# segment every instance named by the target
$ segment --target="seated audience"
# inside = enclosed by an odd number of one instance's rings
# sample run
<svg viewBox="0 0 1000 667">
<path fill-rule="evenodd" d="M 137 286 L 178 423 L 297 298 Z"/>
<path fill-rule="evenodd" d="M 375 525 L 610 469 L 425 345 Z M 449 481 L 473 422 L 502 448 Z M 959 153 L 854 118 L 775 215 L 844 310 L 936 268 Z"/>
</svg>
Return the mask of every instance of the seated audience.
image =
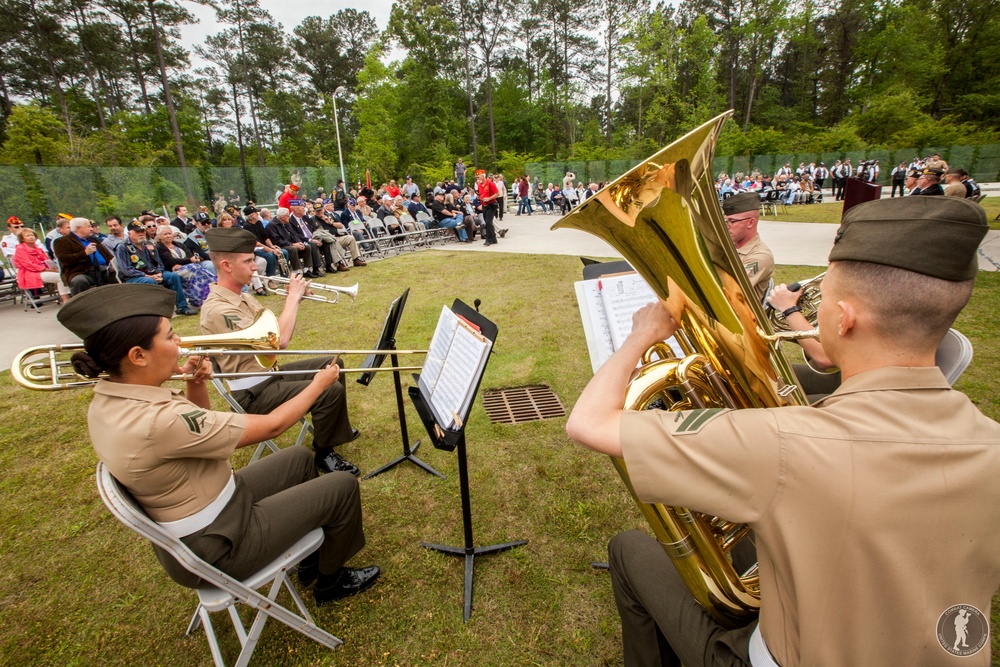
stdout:
<svg viewBox="0 0 1000 667">
<path fill-rule="evenodd" d="M 19 242 L 15 249 L 13 264 L 17 272 L 17 282 L 18 286 L 36 298 L 42 295 L 43 287 L 45 283 L 57 285 L 60 303 L 64 303 L 69 299 L 70 291 L 61 280 L 55 264 L 37 244 L 37 236 L 31 228 L 22 228 L 18 230 L 17 238 Z M 36 309 L 41 306 L 35 304 Z"/>
</svg>

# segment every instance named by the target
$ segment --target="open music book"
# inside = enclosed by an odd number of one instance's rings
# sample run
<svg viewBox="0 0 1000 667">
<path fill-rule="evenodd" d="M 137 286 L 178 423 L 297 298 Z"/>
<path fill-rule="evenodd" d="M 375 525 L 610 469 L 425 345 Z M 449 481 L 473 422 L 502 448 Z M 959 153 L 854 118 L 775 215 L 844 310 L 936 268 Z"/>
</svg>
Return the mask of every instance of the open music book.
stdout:
<svg viewBox="0 0 1000 667">
<path fill-rule="evenodd" d="M 419 379 L 419 388 L 424 398 L 431 407 L 437 422 L 444 428 L 461 428 L 463 416 L 467 414 L 493 344 L 491 340 L 480 333 L 475 325 L 461 317 L 445 306 L 442 310 Z"/>
<path fill-rule="evenodd" d="M 574 284 L 582 319 L 593 371 L 597 371 L 625 341 L 632 329 L 632 315 L 644 305 L 657 300 L 657 296 L 638 273 L 630 272 L 603 276 L 590 280 L 579 281 Z M 675 340 L 671 338 L 667 342 L 678 356 L 684 356 Z"/>
</svg>

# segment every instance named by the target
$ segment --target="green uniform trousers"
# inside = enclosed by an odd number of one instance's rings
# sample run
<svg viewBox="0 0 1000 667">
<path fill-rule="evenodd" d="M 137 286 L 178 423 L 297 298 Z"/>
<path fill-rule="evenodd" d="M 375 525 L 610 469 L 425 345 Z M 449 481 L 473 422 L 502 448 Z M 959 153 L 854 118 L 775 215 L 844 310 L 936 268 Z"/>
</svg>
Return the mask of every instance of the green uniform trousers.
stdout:
<svg viewBox="0 0 1000 667">
<path fill-rule="evenodd" d="M 628 531 L 615 536 L 609 544 L 609 562 L 615 599 L 622 625 L 625 667 L 695 666 L 749 666 L 749 639 L 758 622 L 733 630 L 726 629 L 708 615 L 689 592 L 662 547 L 655 539 L 640 531 Z"/>
<path fill-rule="evenodd" d="M 319 551 L 319 570 L 326 575 L 335 572 L 365 546 L 360 492 L 357 479 L 349 473 L 335 472 L 318 476 L 312 452 L 302 446 L 293 446 L 267 456 L 235 473 L 236 489 L 234 496 L 215 520 L 207 527 L 182 539 L 199 557 L 237 579 L 245 579 L 275 559 L 308 532 L 323 527 L 324 539 Z M 180 584 L 191 587 L 199 586 L 200 580 L 182 568 L 166 552 L 156 549 L 159 559 L 172 578 Z"/>
<path fill-rule="evenodd" d="M 311 406 L 310 411 L 314 433 L 314 448 L 327 449 L 349 441 L 353 435 L 347 408 L 345 377 L 341 376 L 339 380 L 321 394 Z M 249 389 L 233 392 L 234 397 L 246 413 L 253 414 L 267 414 L 299 393 L 312 382 L 312 378 L 308 376 L 283 376 L 278 372 L 266 381 Z M 309 370 L 323 368 L 334 360 L 328 357 L 318 357 L 281 365 L 282 370 Z M 338 363 L 343 369 L 343 361 L 338 359 Z"/>
</svg>

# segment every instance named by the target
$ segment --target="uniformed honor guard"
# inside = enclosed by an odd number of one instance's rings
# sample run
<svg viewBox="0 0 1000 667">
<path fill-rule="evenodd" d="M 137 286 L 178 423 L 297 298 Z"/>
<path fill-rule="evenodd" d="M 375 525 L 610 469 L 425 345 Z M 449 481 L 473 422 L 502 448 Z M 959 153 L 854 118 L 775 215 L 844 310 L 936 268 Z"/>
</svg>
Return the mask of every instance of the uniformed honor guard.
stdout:
<svg viewBox="0 0 1000 667">
<path fill-rule="evenodd" d="M 734 630 L 720 626 L 694 601 L 661 545 L 638 530 L 616 536 L 608 546 L 613 588 L 622 623 L 625 665 L 918 665 L 989 665 L 988 618 L 992 596 L 1000 583 L 1000 426 L 950 385 L 935 364 L 935 350 L 970 296 L 977 271 L 976 251 L 988 228 L 984 209 L 966 200 L 942 196 L 872 201 L 854 207 L 845 215 L 830 256 L 819 314 L 823 347 L 843 372 L 843 385 L 813 406 L 742 410 L 622 411 L 626 384 L 642 353 L 654 343 L 669 338 L 679 326 L 663 301 L 648 305 L 636 314 L 632 334 L 585 388 L 568 422 L 568 435 L 590 448 L 625 459 L 637 497 L 646 502 L 684 507 L 748 524 L 756 534 L 762 604 L 759 619 Z M 967 627 L 963 611 L 975 618 Z"/>
<path fill-rule="evenodd" d="M 63 325 L 84 340 L 85 351 L 72 355 L 74 370 L 90 378 L 105 374 L 97 383 L 87 419 L 94 451 L 155 522 L 188 545 L 198 556 L 230 575 L 242 580 L 262 568 L 311 530 L 321 526 L 326 536 L 319 550 L 301 563 L 298 579 L 307 586 L 316 580 L 314 594 L 318 604 L 360 592 L 373 584 L 379 575 L 379 568 L 348 569 L 343 564 L 365 546 L 359 487 L 353 475 L 337 472 L 318 477 L 311 452 L 300 446 L 289 447 L 234 473 L 229 459 L 235 450 L 279 435 L 301 418 L 313 402 L 339 380 L 339 367 L 333 365 L 317 373 L 303 390 L 266 414 L 254 415 L 212 411 L 205 383 L 212 373 L 207 359 L 190 358 L 178 369 L 179 341 L 169 322 L 174 310 L 174 292 L 148 283 L 98 286 L 72 299 L 56 315 Z M 173 579 L 184 586 L 197 586 L 200 581 L 158 548 L 158 559 Z M 175 372 L 189 375 L 184 392 L 161 387 Z"/>
<path fill-rule="evenodd" d="M 200 323 L 204 334 L 222 334 L 245 329 L 252 324 L 263 307 L 253 296 L 241 290 L 251 282 L 255 265 L 253 252 L 256 245 L 256 238 L 249 231 L 232 228 L 219 228 L 206 231 L 211 258 L 218 272 L 218 283 L 212 286 L 201 310 Z M 347 407 L 345 383 L 342 379 L 326 388 L 313 402 L 309 410 L 312 416 L 316 465 L 322 472 L 345 471 L 357 475 L 359 469 L 332 450 L 335 446 L 349 442 L 359 437 L 359 432 L 351 426 Z M 266 414 L 308 387 L 310 380 L 295 376 L 284 376 L 279 372 L 254 377 L 234 379 L 228 383 L 234 397 L 245 411 L 252 414 Z M 284 306 L 278 319 L 281 349 L 289 345 L 295 328 L 299 304 L 308 291 L 308 283 L 299 276 L 292 276 Z M 251 354 L 219 357 L 218 364 L 223 372 L 251 372 L 261 369 Z M 306 370 L 322 368 L 334 362 L 333 358 L 323 357 L 282 364 L 283 370 Z"/>
<path fill-rule="evenodd" d="M 760 238 L 758 232 L 758 222 L 760 214 L 760 199 L 757 193 L 749 192 L 733 195 L 721 202 L 728 230 L 749 278 L 751 284 L 759 300 L 763 302 L 774 268 L 773 254 L 768 247 Z"/>
</svg>

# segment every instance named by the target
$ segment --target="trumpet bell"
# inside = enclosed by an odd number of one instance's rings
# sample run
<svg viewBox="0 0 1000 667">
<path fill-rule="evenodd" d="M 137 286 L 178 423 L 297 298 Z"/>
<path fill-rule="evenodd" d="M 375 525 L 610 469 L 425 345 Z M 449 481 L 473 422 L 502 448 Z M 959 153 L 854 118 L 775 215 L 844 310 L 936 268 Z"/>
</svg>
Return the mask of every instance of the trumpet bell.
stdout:
<svg viewBox="0 0 1000 667">
<path fill-rule="evenodd" d="M 338 303 L 340 294 L 347 295 L 353 303 L 357 299 L 359 288 L 358 282 L 349 287 L 344 287 L 319 283 L 310 283 L 309 289 L 314 292 L 330 293 L 334 294 L 333 299 L 323 294 L 308 294 L 302 298 L 306 300 L 316 301 L 328 303 Z M 287 290 L 279 286 L 291 283 L 290 279 L 278 276 L 267 277 L 266 287 L 269 291 L 282 296 L 287 296 Z"/>
</svg>

